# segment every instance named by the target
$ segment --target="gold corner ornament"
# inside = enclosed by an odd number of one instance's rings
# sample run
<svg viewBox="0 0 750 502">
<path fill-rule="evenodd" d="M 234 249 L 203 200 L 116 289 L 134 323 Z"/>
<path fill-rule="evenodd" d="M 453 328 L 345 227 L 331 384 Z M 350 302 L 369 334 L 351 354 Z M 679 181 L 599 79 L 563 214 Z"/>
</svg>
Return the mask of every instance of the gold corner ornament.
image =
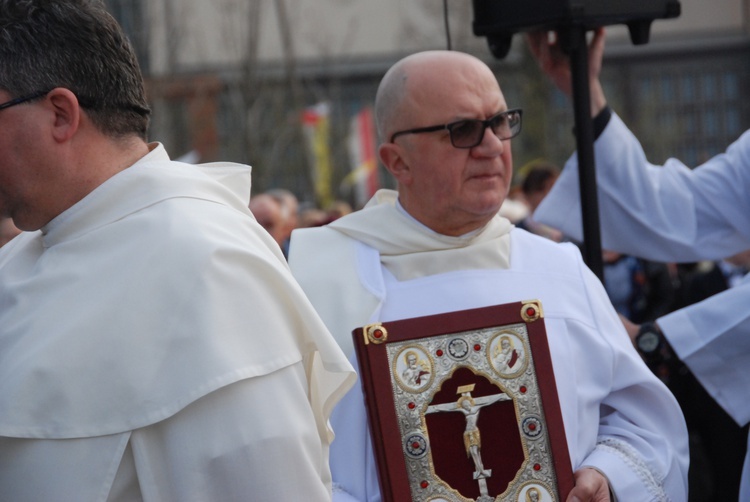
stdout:
<svg viewBox="0 0 750 502">
<path fill-rule="evenodd" d="M 540 300 L 531 300 L 523 302 L 521 309 L 521 317 L 526 323 L 530 323 L 544 317 L 542 306 Z"/>
<path fill-rule="evenodd" d="M 365 326 L 363 330 L 364 336 L 364 341 L 366 345 L 370 343 L 377 344 L 383 343 L 387 340 L 388 334 L 386 328 L 379 324 L 371 324 Z"/>
</svg>

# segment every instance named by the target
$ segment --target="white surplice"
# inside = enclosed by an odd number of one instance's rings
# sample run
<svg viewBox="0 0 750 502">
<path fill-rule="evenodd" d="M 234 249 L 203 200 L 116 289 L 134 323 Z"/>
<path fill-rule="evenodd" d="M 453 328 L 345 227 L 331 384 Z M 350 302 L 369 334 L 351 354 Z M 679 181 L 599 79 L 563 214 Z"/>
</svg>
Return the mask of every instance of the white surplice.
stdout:
<svg viewBox="0 0 750 502">
<path fill-rule="evenodd" d="M 233 164 L 214 164 L 197 167 L 170 161 L 163 147 L 158 144 L 136 164 L 114 176 L 37 232 L 22 234 L 0 250 L 0 498 L 4 500 L 202 500 L 329 500 L 328 446 L 333 436 L 327 420 L 333 406 L 355 380 L 351 367 L 294 280 L 277 245 L 249 214 L 250 167 Z"/>
<path fill-rule="evenodd" d="M 543 305 L 553 365 L 572 465 L 576 469 L 591 465 L 607 475 L 619 500 L 686 500 L 688 452 L 686 428 L 678 405 L 664 385 L 651 373 L 634 350 L 600 282 L 583 263 L 575 246 L 557 244 L 514 228 L 498 216 L 480 231 L 464 237 L 441 236 L 420 225 L 397 206 L 395 193 L 381 190 L 366 208 L 322 228 L 299 230 L 293 234 L 290 258 L 292 271 L 338 341 L 351 348 L 351 330 L 368 323 L 414 317 L 538 298 Z M 346 495 L 362 501 L 380 501 L 376 468 L 369 437 L 361 388 L 357 386 L 346 395 L 334 412 L 332 423 L 338 435 L 330 454 L 335 485 Z"/>
</svg>

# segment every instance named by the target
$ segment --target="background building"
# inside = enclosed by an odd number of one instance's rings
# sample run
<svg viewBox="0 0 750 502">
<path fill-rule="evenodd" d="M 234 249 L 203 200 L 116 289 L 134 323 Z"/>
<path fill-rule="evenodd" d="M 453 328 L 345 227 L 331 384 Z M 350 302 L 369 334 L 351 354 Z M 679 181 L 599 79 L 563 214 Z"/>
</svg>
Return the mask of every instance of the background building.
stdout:
<svg viewBox="0 0 750 502">
<path fill-rule="evenodd" d="M 549 85 L 531 59 L 520 36 L 514 37 L 512 52 L 502 62 L 491 58 L 485 39 L 472 35 L 472 4 L 465 0 L 377 0 L 213 0 L 107 0 L 107 4 L 131 36 L 144 69 L 153 110 L 152 138 L 164 142 L 171 153 L 207 161 L 222 158 L 254 165 L 254 192 L 280 186 L 293 190 L 302 200 L 321 205 L 336 197 L 355 202 L 355 188 L 373 166 L 374 134 L 367 125 L 367 109 L 372 105 L 377 84 L 387 68 L 402 56 L 420 50 L 448 47 L 474 54 L 488 62 L 498 76 L 510 107 L 524 107 L 524 133 L 513 143 L 516 168 L 541 157 L 561 165 L 574 149 L 572 108 L 569 102 Z M 652 162 L 664 162 L 668 155 L 677 155 L 693 165 L 719 152 L 750 125 L 750 107 L 741 90 L 750 88 L 750 0 L 682 0 L 682 15 L 676 19 L 654 21 L 649 45 L 633 47 L 623 27 L 609 27 L 603 79 L 610 103 L 642 139 Z"/>
</svg>

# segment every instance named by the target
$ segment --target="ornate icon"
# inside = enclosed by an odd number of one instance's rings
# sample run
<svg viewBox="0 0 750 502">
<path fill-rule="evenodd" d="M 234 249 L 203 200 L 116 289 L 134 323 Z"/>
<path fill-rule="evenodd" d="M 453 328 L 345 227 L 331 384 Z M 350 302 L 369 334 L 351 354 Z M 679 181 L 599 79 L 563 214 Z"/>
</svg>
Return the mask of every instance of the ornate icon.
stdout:
<svg viewBox="0 0 750 502">
<path fill-rule="evenodd" d="M 379 471 L 389 480 L 381 488 L 384 501 L 457 502 L 561 502 L 573 486 L 572 471 L 556 391 L 541 307 L 538 302 L 519 302 L 512 304 L 379 324 L 388 341 L 377 344 L 370 338 L 355 338 L 365 391 L 368 398 L 368 412 Z"/>
<path fill-rule="evenodd" d="M 421 348 L 417 346 L 408 346 L 401 351 L 394 361 L 394 373 L 396 380 L 401 387 L 410 392 L 418 392 L 430 385 L 434 375 L 431 357 Z"/>
<path fill-rule="evenodd" d="M 488 347 L 488 357 L 493 368 L 501 375 L 507 378 L 516 376 L 520 374 L 525 370 L 527 363 L 527 350 L 523 341 L 519 336 L 511 331 L 506 330 L 495 333 Z"/>
</svg>

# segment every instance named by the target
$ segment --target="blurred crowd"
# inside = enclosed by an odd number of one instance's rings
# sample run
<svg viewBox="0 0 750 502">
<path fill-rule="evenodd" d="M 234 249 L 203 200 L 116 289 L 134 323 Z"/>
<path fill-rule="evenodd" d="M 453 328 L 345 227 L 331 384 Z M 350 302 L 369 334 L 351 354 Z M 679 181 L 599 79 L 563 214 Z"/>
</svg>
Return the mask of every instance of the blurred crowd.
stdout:
<svg viewBox="0 0 750 502">
<path fill-rule="evenodd" d="M 292 231 L 298 228 L 305 228 L 321 226 L 328 224 L 340 217 L 352 212 L 352 207 L 348 202 L 339 200 L 332 203 L 327 208 L 322 208 L 312 205 L 301 205 L 297 197 L 289 190 L 281 188 L 275 188 L 255 195 L 250 200 L 249 207 L 259 224 L 271 235 L 281 248 L 284 255 L 288 256 L 290 238 Z"/>
</svg>

